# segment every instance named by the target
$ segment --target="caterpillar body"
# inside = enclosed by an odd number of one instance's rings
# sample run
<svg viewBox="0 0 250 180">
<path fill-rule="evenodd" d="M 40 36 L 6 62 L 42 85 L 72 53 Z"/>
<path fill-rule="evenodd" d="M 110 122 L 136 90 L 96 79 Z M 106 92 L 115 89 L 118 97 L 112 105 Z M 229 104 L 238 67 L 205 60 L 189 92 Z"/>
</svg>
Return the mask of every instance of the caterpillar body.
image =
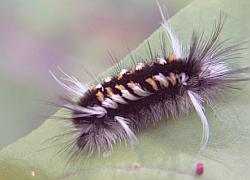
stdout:
<svg viewBox="0 0 250 180">
<path fill-rule="evenodd" d="M 210 36 L 207 40 L 201 35 L 193 33 L 189 47 L 184 48 L 177 36 L 171 29 L 169 24 L 166 19 L 162 8 L 159 6 L 163 21 L 162 25 L 170 41 L 172 49 L 171 52 L 162 45 L 162 55 L 159 54 L 153 55 L 149 44 L 150 55 L 149 60 L 138 63 L 129 69 L 120 69 L 119 73 L 112 77 L 108 77 L 102 82 L 88 89 L 75 78 L 63 72 L 66 78 L 58 78 L 51 72 L 55 80 L 64 88 L 79 98 L 77 101 L 65 99 L 66 103 L 61 105 L 72 112 L 70 119 L 75 127 L 79 132 L 74 143 L 78 150 L 74 155 L 86 150 L 90 154 L 104 150 L 111 150 L 116 143 L 127 140 L 133 144 L 137 142 L 136 133 L 146 127 L 155 124 L 164 117 L 178 117 L 180 114 L 188 112 L 194 108 L 200 117 L 203 127 L 202 144 L 201 148 L 205 148 L 209 139 L 209 128 L 208 121 L 204 112 L 203 102 L 209 103 L 220 96 L 226 88 L 233 88 L 236 82 L 249 79 L 241 76 L 244 73 L 248 72 L 249 68 L 231 69 L 225 61 L 235 58 L 238 53 L 242 49 L 241 44 L 231 44 L 226 41 L 219 40 L 219 36 L 225 20 L 220 16 L 216 23 Z"/>
</svg>

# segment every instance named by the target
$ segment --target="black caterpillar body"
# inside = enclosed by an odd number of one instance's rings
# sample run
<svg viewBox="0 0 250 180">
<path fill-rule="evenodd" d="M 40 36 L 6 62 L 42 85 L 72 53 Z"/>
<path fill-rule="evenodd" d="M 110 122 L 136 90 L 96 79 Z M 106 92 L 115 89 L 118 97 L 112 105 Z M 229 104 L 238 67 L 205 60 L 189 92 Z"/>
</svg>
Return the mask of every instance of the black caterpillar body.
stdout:
<svg viewBox="0 0 250 180">
<path fill-rule="evenodd" d="M 134 144 L 137 140 L 135 133 L 148 126 L 152 126 L 164 117 L 176 117 L 180 114 L 190 112 L 190 108 L 194 107 L 200 117 L 203 127 L 202 144 L 202 148 L 206 147 L 209 137 L 209 128 L 207 119 L 204 113 L 203 101 L 209 103 L 223 93 L 224 89 L 234 87 L 234 83 L 243 80 L 249 80 L 241 77 L 242 73 L 248 72 L 250 68 L 232 69 L 225 63 L 228 60 L 234 59 L 242 48 L 240 44 L 232 44 L 227 41 L 222 41 L 218 39 L 223 26 L 223 19 L 221 15 L 207 41 L 203 36 L 199 36 L 194 32 L 189 47 L 184 48 L 174 33 L 173 33 L 160 7 L 161 14 L 163 19 L 163 27 L 171 43 L 172 48 L 172 52 L 163 48 L 162 52 L 163 56 L 157 55 L 153 56 L 150 48 L 151 55 L 147 62 L 141 62 L 128 69 L 120 69 L 119 74 L 107 78 L 101 83 L 94 86 L 86 90 L 84 86 L 74 77 L 68 75 L 61 70 L 67 78 L 60 79 L 51 73 L 59 84 L 79 98 L 79 101 L 68 100 L 62 106 L 72 111 L 72 115 L 70 119 L 75 127 L 79 132 L 74 143 L 78 150 L 74 155 L 86 150 L 90 154 L 106 150 L 111 150 L 116 143 L 127 140 Z M 66 85 L 68 81 L 72 85 Z"/>
</svg>

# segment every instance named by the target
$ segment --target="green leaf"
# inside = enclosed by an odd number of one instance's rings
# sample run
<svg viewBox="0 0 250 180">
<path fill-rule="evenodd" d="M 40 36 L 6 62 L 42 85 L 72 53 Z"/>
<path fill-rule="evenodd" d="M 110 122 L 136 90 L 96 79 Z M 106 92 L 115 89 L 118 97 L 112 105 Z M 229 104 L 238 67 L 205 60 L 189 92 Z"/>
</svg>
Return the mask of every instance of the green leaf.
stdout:
<svg viewBox="0 0 250 180">
<path fill-rule="evenodd" d="M 87 160 L 83 159 L 80 163 L 70 164 L 65 169 L 66 157 L 57 153 L 63 146 L 61 145 L 49 147 L 51 143 L 46 142 L 46 140 L 59 134 L 65 133 L 65 125 L 69 125 L 66 121 L 48 120 L 42 125 L 31 133 L 5 148 L 0 153 L 0 175 L 1 179 L 108 179 L 191 179 L 200 178 L 195 175 L 195 167 L 198 162 L 204 163 L 204 174 L 201 176 L 205 179 L 248 179 L 250 174 L 249 168 L 250 166 L 250 130 L 249 112 L 250 106 L 249 100 L 250 92 L 250 83 L 243 83 L 239 85 L 243 88 L 241 91 L 229 91 L 227 102 L 218 104 L 215 108 L 215 113 L 208 107 L 206 113 L 208 117 L 212 135 L 208 146 L 206 150 L 199 152 L 202 129 L 200 121 L 196 114 L 184 115 L 177 120 L 171 119 L 165 120 L 153 127 L 147 129 L 138 134 L 140 144 L 132 148 L 128 145 L 117 145 L 114 150 L 114 153 L 110 156 L 91 158 Z M 236 41 L 241 40 L 249 39 L 250 35 L 250 26 L 248 17 L 250 16 L 250 1 L 246 0 L 241 0 L 237 1 L 231 0 L 196 0 L 173 17 L 170 22 L 173 28 L 178 34 L 183 42 L 187 44 L 193 29 L 201 29 L 207 32 L 211 32 L 212 26 L 214 21 L 218 16 L 220 10 L 227 15 L 227 20 L 221 38 L 229 38 L 233 37 Z M 151 35 L 148 40 L 155 49 L 159 49 L 159 38 L 162 30 L 161 28 Z M 243 59 L 236 62 L 240 67 L 249 65 L 248 59 L 250 50 L 246 50 Z M 145 58 L 147 57 L 145 50 L 145 41 L 133 53 Z M 125 65 L 129 66 L 131 62 L 128 56 L 123 61 Z M 66 137 L 58 137 L 56 144 L 60 143 Z M 65 110 L 60 110 L 57 115 L 65 114 Z M 112 73 L 111 69 L 103 74 Z M 35 177 L 32 176 L 32 171 L 35 171 Z"/>
</svg>

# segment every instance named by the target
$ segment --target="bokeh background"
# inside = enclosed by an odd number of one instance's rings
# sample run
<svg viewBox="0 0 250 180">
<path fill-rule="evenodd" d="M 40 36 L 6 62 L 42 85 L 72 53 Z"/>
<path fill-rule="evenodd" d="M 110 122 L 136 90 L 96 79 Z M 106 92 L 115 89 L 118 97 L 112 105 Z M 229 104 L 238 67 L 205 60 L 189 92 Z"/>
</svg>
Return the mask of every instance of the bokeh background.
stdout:
<svg viewBox="0 0 250 180">
<path fill-rule="evenodd" d="M 45 117 L 54 113 L 56 109 L 47 105 L 46 101 L 55 101 L 62 91 L 49 74 L 49 70 L 55 70 L 57 66 L 61 67 L 67 72 L 77 77 L 84 82 L 90 81 L 89 77 L 83 72 L 85 68 L 92 72 L 97 74 L 103 71 L 110 66 L 108 52 L 111 51 L 118 59 L 122 59 L 128 53 L 127 46 L 131 49 L 135 48 L 147 37 L 158 28 L 161 22 L 155 0 L 73 0 L 0 0 L 0 116 L 0 149 L 28 133 L 37 127 L 46 119 Z M 189 4 L 193 0 L 162 0 L 161 2 L 167 5 L 170 17 Z"/>
</svg>

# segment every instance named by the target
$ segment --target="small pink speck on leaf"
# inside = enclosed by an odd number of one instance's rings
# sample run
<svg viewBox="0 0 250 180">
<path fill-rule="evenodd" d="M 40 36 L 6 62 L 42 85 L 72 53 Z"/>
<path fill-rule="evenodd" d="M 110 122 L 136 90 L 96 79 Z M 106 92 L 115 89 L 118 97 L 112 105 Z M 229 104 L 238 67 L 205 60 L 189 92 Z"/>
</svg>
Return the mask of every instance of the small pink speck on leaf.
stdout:
<svg viewBox="0 0 250 180">
<path fill-rule="evenodd" d="M 203 164 L 201 163 L 197 163 L 196 168 L 196 174 L 198 175 L 202 175 L 204 170 Z"/>
</svg>

